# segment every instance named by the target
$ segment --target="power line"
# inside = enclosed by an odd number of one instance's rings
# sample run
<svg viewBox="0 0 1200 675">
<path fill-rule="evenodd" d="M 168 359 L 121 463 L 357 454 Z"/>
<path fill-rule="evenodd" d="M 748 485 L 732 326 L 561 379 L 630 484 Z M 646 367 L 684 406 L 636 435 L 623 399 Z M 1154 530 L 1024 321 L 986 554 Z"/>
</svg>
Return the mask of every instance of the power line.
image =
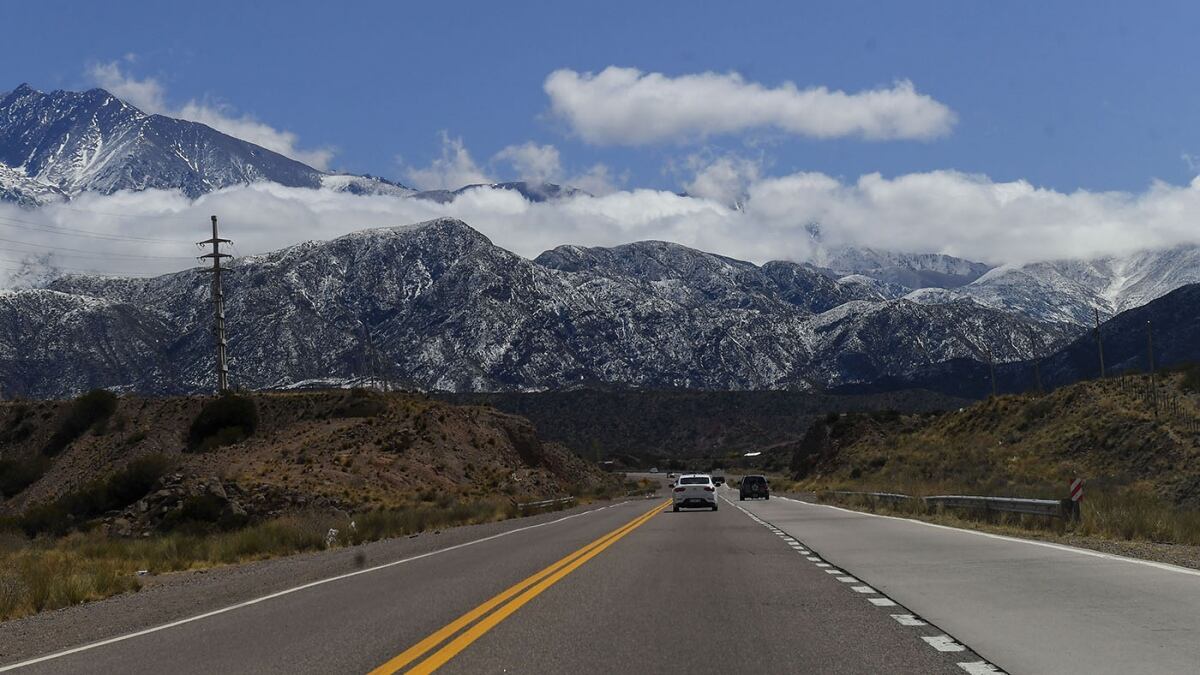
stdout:
<svg viewBox="0 0 1200 675">
<path fill-rule="evenodd" d="M 191 260 L 192 256 L 154 256 L 108 253 L 96 253 L 88 250 L 26 242 L 4 238 L 0 238 L 0 242 L 4 242 L 10 244 L 31 247 L 37 249 L 48 249 L 66 251 L 84 254 L 83 256 L 65 256 L 68 257 L 111 258 L 120 258 L 154 260 Z"/>
<path fill-rule="evenodd" d="M 0 261 L 22 265 L 38 267 L 48 269 L 53 269 L 87 273 L 96 275 L 120 277 L 127 276 L 137 276 L 141 277 L 158 276 L 158 274 L 151 273 L 141 274 L 119 274 L 102 272 L 94 268 L 88 268 L 71 266 L 26 259 L 22 260 L 9 258 L 0 258 Z M 13 268 L 8 268 L 18 272 L 26 268 Z"/>
<path fill-rule="evenodd" d="M 95 231 L 23 220 L 12 218 L 5 216 L 0 216 L 0 226 L 63 235 L 82 236 L 101 239 L 107 239 L 119 241 L 135 241 L 153 243 L 166 243 L 187 244 L 192 243 L 184 240 L 131 236 L 102 233 Z"/>
<path fill-rule="evenodd" d="M 159 275 L 149 274 L 117 274 L 101 272 L 93 270 L 89 270 L 69 268 L 50 268 L 53 269 L 67 271 L 62 277 L 76 276 L 80 276 L 84 275 L 88 276 L 118 279 L 150 279 Z M 21 272 L 26 271 L 26 268 L 19 268 L 0 265 L 0 270 L 5 270 L 11 272 Z"/>
<path fill-rule="evenodd" d="M 169 220 L 158 215 L 146 214 L 120 214 L 55 205 L 48 205 L 48 209 L 56 209 L 122 219 L 153 219 L 162 222 L 169 222 L 182 225 L 189 222 L 185 219 Z"/>
</svg>

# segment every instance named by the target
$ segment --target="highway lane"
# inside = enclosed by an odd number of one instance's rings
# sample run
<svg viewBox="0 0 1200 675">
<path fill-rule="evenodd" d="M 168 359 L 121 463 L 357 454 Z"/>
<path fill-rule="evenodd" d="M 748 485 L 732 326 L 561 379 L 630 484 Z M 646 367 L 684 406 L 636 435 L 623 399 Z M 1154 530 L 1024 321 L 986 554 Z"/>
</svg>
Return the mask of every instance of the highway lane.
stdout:
<svg viewBox="0 0 1200 675">
<path fill-rule="evenodd" d="M 738 503 L 914 612 L 966 642 L 987 659 L 1011 673 L 1194 673 L 1200 671 L 1200 575 L 1196 571 L 1117 558 L 1092 552 L 1009 539 L 776 498 Z M 725 494 L 736 501 L 736 491 L 728 490 Z"/>
<path fill-rule="evenodd" d="M 968 652 L 940 653 L 920 637 L 944 635 L 932 626 L 903 626 L 890 616 L 896 609 L 878 607 L 784 541 L 727 503 L 720 511 L 665 511 L 609 551 L 568 577 L 508 621 L 501 623 L 441 669 L 448 673 L 513 672 L 550 673 L 674 672 L 703 673 L 757 672 L 804 673 L 965 673 L 956 663 L 980 660 Z"/>
<path fill-rule="evenodd" d="M 932 625 L 903 625 L 891 616 L 900 609 L 878 606 L 788 541 L 727 503 L 721 511 L 672 513 L 659 502 L 636 502 L 304 589 L 210 617 L 32 665 L 21 672 L 226 673 L 361 673 L 382 665 L 482 604 L 485 610 L 404 665 L 420 668 L 427 660 L 493 619 L 495 623 L 468 642 L 443 665 L 444 672 L 693 672 L 744 671 L 848 673 L 885 672 L 964 672 L 956 663 L 980 660 L 968 651 L 941 652 L 925 636 L 953 641 Z M 536 576 L 550 566 L 553 574 Z"/>
<path fill-rule="evenodd" d="M 43 673 L 364 673 L 482 601 L 627 522 L 650 507 L 650 502 L 634 501 L 551 524 L 309 588 L 201 620 L 32 665 L 18 672 Z"/>
</svg>

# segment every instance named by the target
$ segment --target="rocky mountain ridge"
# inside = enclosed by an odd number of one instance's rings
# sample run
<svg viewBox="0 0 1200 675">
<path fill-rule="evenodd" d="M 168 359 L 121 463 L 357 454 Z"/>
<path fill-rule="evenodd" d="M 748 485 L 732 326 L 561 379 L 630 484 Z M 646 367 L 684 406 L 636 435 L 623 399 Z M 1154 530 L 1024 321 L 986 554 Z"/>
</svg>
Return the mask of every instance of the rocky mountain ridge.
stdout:
<svg viewBox="0 0 1200 675">
<path fill-rule="evenodd" d="M 1039 323 L 965 299 L 935 305 L 860 297 L 816 271 L 790 262 L 759 266 L 657 241 L 608 249 L 559 248 L 532 262 L 498 247 L 461 221 L 441 219 L 416 225 L 362 231 L 327 242 L 310 242 L 234 261 L 225 277 L 231 365 L 237 386 L 254 389 L 292 387 L 307 381 L 387 380 L 414 388 L 450 391 L 528 391 L 595 386 L 720 389 L 812 389 L 907 372 L 929 363 L 991 354 L 997 361 L 1020 360 L 1039 344 L 1059 344 L 1074 334 L 1060 326 Z M 29 396 L 60 396 L 98 386 L 148 393 L 197 393 L 211 389 L 211 316 L 208 274 L 195 269 L 148 279 L 75 276 L 58 279 L 47 288 L 0 293 L 0 387 Z"/>
</svg>

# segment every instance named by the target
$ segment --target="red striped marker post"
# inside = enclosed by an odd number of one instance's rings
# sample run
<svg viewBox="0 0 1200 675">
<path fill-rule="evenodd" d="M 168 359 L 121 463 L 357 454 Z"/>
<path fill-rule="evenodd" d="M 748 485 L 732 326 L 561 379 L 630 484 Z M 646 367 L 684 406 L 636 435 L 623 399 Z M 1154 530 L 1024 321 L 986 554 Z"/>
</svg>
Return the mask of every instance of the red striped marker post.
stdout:
<svg viewBox="0 0 1200 675">
<path fill-rule="evenodd" d="M 1073 521 L 1078 521 L 1080 518 L 1080 503 L 1083 498 L 1083 485 L 1084 481 L 1079 478 L 1075 478 L 1070 486 L 1069 492 L 1070 498 L 1062 501 L 1062 510 L 1065 517 Z"/>
</svg>

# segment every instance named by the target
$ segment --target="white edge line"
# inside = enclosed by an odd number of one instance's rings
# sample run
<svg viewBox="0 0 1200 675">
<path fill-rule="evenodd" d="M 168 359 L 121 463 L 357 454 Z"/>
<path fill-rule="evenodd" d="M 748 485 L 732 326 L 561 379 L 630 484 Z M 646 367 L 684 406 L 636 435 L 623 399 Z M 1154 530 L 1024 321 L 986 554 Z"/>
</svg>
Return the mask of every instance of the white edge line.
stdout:
<svg viewBox="0 0 1200 675">
<path fill-rule="evenodd" d="M 272 599 L 331 582 L 342 580 L 474 545 L 521 532 L 550 525 L 557 524 L 576 517 L 598 512 L 601 507 L 562 517 L 554 520 L 518 528 L 480 538 L 368 568 L 318 580 L 190 617 L 68 649 L 28 660 L 0 667 L 0 672 L 9 671 L 157 632 L 257 604 Z"/>
<path fill-rule="evenodd" d="M 903 521 L 925 526 L 1000 540 L 1037 546 L 1109 560 L 1138 564 L 1163 570 L 1194 576 L 1200 576 L 1200 571 L 1170 564 L 1095 551 L 1061 544 L 1013 537 L 975 530 L 948 526 L 914 519 L 853 510 L 826 504 L 818 504 L 796 500 L 790 500 L 804 505 L 828 508 L 854 514 Z"/>
</svg>

